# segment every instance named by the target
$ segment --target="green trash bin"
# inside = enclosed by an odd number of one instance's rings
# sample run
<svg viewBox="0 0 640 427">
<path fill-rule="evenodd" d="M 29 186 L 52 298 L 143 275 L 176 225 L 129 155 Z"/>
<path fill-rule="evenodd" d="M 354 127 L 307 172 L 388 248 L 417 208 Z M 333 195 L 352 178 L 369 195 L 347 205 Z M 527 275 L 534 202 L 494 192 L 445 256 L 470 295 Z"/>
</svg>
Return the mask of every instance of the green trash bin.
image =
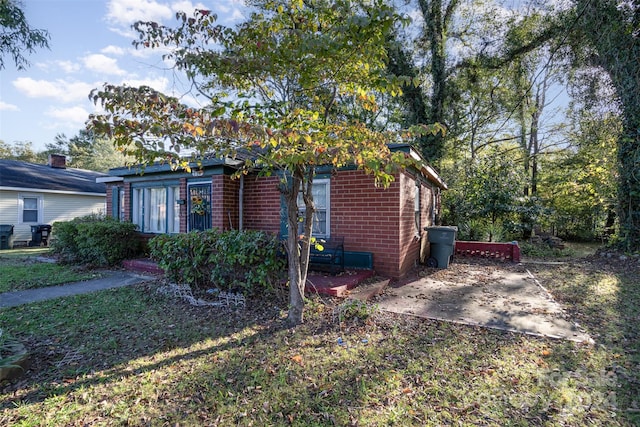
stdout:
<svg viewBox="0 0 640 427">
<path fill-rule="evenodd" d="M 13 225 L 9 225 L 1 224 L 0 227 L 0 250 L 9 249 L 11 249 L 10 244 L 10 240 L 11 236 L 13 233 L 14 227 Z"/>
<path fill-rule="evenodd" d="M 427 237 L 430 244 L 430 256 L 427 260 L 427 266 L 434 268 L 447 268 L 454 253 L 454 249 L 457 230 L 457 227 L 453 226 L 433 226 L 424 228 L 428 233 Z"/>
</svg>

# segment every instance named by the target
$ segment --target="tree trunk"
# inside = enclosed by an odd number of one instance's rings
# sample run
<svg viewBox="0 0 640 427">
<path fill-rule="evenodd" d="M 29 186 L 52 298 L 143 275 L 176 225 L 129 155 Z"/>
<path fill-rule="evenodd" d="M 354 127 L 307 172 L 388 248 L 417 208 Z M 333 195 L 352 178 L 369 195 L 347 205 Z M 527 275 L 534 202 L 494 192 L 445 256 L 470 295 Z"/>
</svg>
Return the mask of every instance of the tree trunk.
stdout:
<svg viewBox="0 0 640 427">
<path fill-rule="evenodd" d="M 426 35 L 429 39 L 431 69 L 430 70 L 433 88 L 431 96 L 430 109 L 428 116 L 430 123 L 439 123 L 446 126 L 445 110 L 444 106 L 447 96 L 447 83 L 448 73 L 446 67 L 446 56 L 445 45 L 448 28 L 455 10 L 459 4 L 458 0 L 451 0 L 446 6 L 443 0 L 418 0 L 419 8 L 424 19 Z M 439 161 L 444 152 L 444 136 L 440 133 L 426 137 L 425 145 L 421 147 L 422 153 L 429 162 Z"/>
<path fill-rule="evenodd" d="M 306 172 L 300 169 L 293 174 L 291 187 L 284 192 L 285 201 L 287 208 L 287 214 L 288 236 L 287 241 L 289 268 L 289 284 L 290 292 L 288 318 L 288 323 L 293 326 L 303 323 L 304 319 L 304 294 L 307 277 L 313 221 L 314 207 L 312 188 L 313 188 L 313 179 L 315 172 L 314 168 L 309 168 Z M 306 209 L 303 225 L 304 229 L 302 239 L 298 234 L 298 214 L 299 210 L 297 202 L 301 188 Z"/>
<path fill-rule="evenodd" d="M 290 187 L 284 191 L 284 197 L 287 210 L 287 228 L 288 232 L 287 239 L 288 272 L 289 284 L 289 300 L 288 323 L 292 326 L 300 324 L 304 321 L 304 290 L 306 279 L 306 274 L 301 267 L 301 248 L 299 244 L 298 233 L 298 215 L 297 196 L 301 185 L 301 181 L 300 177 L 294 176 Z"/>
<path fill-rule="evenodd" d="M 579 23 L 585 36 L 596 50 L 598 55 L 594 62 L 605 70 L 610 77 L 622 105 L 623 130 L 617 144 L 618 178 L 618 202 L 617 213 L 619 220 L 619 233 L 621 250 L 630 251 L 640 250 L 640 172 L 640 78 L 640 45 L 636 31 L 637 27 L 637 16 L 631 17 L 623 8 L 619 8 L 617 2 L 609 0 L 596 0 L 592 1 L 580 0 L 576 4 L 581 17 Z"/>
</svg>

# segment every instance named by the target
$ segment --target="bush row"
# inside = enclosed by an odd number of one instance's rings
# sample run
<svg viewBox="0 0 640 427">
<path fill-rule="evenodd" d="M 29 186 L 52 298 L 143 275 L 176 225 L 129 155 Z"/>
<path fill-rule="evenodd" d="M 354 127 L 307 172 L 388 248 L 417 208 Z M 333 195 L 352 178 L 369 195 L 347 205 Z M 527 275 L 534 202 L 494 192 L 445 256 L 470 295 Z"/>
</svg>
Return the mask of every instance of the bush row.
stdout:
<svg viewBox="0 0 640 427">
<path fill-rule="evenodd" d="M 273 292 L 283 271 L 284 259 L 278 256 L 280 243 L 275 236 L 259 231 L 244 231 L 230 230 L 221 232 L 213 228 L 210 230 L 171 235 L 158 235 L 149 241 L 150 255 L 165 272 L 169 279 L 176 282 L 189 285 L 194 289 L 206 290 L 215 288 L 224 291 L 242 292 L 245 296 L 255 296 L 264 292 Z"/>
<path fill-rule="evenodd" d="M 63 222 L 55 222 L 52 227 L 52 233 L 55 237 L 51 243 L 53 253 L 59 256 L 60 262 L 84 264 L 101 267 L 116 265 L 125 259 L 139 256 L 141 249 L 136 231 L 136 225 L 128 222 L 120 222 L 112 218 L 94 214 Z"/>
</svg>

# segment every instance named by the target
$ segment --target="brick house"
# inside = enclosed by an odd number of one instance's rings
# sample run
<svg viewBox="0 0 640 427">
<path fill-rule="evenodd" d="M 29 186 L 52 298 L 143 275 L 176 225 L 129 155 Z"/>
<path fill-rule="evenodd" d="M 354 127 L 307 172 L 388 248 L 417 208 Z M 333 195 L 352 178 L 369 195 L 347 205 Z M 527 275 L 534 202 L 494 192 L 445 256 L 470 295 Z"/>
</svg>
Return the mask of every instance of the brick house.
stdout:
<svg viewBox="0 0 640 427">
<path fill-rule="evenodd" d="M 404 151 L 421 161 L 420 170 L 406 170 L 396 174 L 394 182 L 386 189 L 375 187 L 373 178 L 353 168 L 345 168 L 335 171 L 319 169 L 314 181 L 314 195 L 317 211 L 313 234 L 318 237 L 344 236 L 345 262 L 346 267 L 374 268 L 378 274 L 395 278 L 404 276 L 422 257 L 426 239 L 424 227 L 434 225 L 440 204 L 440 192 L 447 187 L 435 171 L 408 145 L 394 145 L 391 149 Z M 138 224 L 143 234 L 180 233 L 211 228 L 260 230 L 276 234 L 286 234 L 286 221 L 277 177 L 259 177 L 252 173 L 235 180 L 231 176 L 239 165 L 239 161 L 231 159 L 212 159 L 203 161 L 201 170 L 190 173 L 182 171 L 171 171 L 168 165 L 148 165 L 142 174 L 138 168 L 116 168 L 109 171 L 110 177 L 99 179 L 107 185 L 107 214 Z"/>
</svg>

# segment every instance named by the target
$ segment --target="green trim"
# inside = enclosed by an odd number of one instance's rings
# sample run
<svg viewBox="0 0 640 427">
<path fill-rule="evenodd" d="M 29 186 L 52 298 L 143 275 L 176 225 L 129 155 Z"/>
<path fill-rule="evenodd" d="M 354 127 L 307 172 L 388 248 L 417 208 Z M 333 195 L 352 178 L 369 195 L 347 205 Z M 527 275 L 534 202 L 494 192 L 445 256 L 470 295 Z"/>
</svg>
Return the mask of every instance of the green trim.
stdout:
<svg viewBox="0 0 640 427">
<path fill-rule="evenodd" d="M 180 180 L 161 180 L 163 181 L 153 180 L 155 181 L 133 182 L 131 184 L 132 189 L 162 187 L 173 187 L 180 186 Z"/>
<path fill-rule="evenodd" d="M 120 209 L 119 203 L 120 199 L 119 195 L 120 191 L 120 188 L 116 186 L 112 186 L 112 209 L 111 214 L 112 218 L 119 219 L 119 207 Z"/>
<path fill-rule="evenodd" d="M 368 252 L 344 251 L 344 258 L 345 268 L 366 269 L 373 269 L 373 253 Z"/>
</svg>

